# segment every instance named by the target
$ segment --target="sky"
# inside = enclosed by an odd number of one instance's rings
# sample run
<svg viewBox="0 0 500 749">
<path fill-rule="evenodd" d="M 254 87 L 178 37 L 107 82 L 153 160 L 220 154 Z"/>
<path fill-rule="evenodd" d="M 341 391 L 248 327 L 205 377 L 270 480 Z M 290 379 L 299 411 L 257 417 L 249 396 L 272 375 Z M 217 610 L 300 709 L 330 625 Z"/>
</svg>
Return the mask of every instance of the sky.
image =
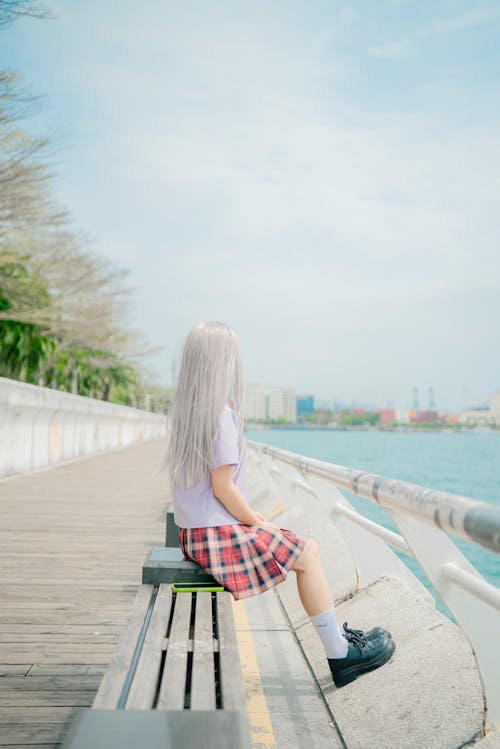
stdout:
<svg viewBox="0 0 500 749">
<path fill-rule="evenodd" d="M 47 0 L 54 19 L 23 19 L 0 31 L 0 65 L 18 70 L 32 93 L 44 95 L 44 110 L 24 124 L 32 133 L 49 135 L 55 145 L 57 174 L 53 187 L 57 201 L 71 211 L 75 226 L 91 235 L 95 250 L 129 271 L 128 284 L 135 288 L 131 306 L 134 322 L 152 345 L 166 347 L 147 363 L 159 384 L 172 384 L 172 358 L 178 363 L 188 329 L 202 320 L 222 320 L 235 329 L 242 349 L 246 381 L 276 386 L 289 385 L 319 398 L 353 405 L 411 407 L 413 386 L 419 387 L 420 407 L 426 408 L 430 385 L 440 412 L 485 404 L 500 384 L 500 52 L 500 3 L 462 0 L 238 1 L 96 0 L 74 3 Z"/>
</svg>

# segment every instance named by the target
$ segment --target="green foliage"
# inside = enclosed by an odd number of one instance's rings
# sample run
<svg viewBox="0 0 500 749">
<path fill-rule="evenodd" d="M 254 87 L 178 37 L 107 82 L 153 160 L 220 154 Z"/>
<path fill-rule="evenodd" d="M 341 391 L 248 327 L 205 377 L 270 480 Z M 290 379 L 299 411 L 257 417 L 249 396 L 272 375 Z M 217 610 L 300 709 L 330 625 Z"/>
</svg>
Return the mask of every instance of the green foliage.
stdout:
<svg viewBox="0 0 500 749">
<path fill-rule="evenodd" d="M 132 365 L 105 351 L 82 348 L 70 349 L 63 348 L 59 340 L 44 334 L 39 326 L 14 319 L 0 319 L 0 376 L 36 384 L 49 385 L 56 389 L 111 401 L 125 405 L 132 405 L 140 399 L 140 374 Z M 26 265 L 19 261 L 0 266 L 0 311 L 5 312 L 11 308 L 11 301 L 16 294 L 27 294 L 37 298 L 38 304 L 50 305 L 50 295 L 39 279 L 27 269 Z"/>
<path fill-rule="evenodd" d="M 55 343 L 42 335 L 34 325 L 11 320 L 1 320 L 0 325 L 0 376 L 36 383 L 44 364 L 54 351 Z"/>
<path fill-rule="evenodd" d="M 266 420 L 270 422 L 268 423 L 279 424 L 285 424 L 289 423 L 287 418 L 283 416 L 276 419 L 272 419 Z"/>
<path fill-rule="evenodd" d="M 34 324 L 26 323 L 13 319 L 0 320 L 0 376 L 16 379 L 28 382 L 36 382 L 44 363 L 53 353 L 55 346 L 55 342 L 49 340 Z M 18 279 L 21 286 L 25 282 L 27 275 L 25 268 L 19 263 L 13 263 L 0 267 L 0 311 L 6 311 L 10 309 L 10 302 L 2 288 L 2 278 L 8 278 L 11 283 L 13 279 Z"/>
<path fill-rule="evenodd" d="M 2 253 L 9 258 L 0 261 L 0 311 L 8 310 L 16 304 L 20 299 L 26 303 L 28 299 L 30 304 L 42 308 L 49 308 L 51 299 L 46 284 L 36 271 L 30 268 L 30 262 L 31 258 L 29 254 L 21 255 L 17 252 L 2 247 Z"/>
<path fill-rule="evenodd" d="M 380 419 L 380 414 L 376 412 L 351 413 L 344 409 L 340 414 L 338 421 L 339 425 L 344 426 L 350 426 L 371 425 L 373 426 L 379 423 Z"/>
</svg>

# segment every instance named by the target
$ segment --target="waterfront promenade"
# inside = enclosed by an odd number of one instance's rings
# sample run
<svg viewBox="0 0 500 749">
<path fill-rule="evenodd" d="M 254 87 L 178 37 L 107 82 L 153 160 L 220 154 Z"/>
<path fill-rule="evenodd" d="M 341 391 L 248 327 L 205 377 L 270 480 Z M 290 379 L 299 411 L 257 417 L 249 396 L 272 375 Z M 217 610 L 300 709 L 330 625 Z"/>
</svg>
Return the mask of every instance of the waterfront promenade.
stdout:
<svg viewBox="0 0 500 749">
<path fill-rule="evenodd" d="M 0 747 L 48 749 L 59 746 L 77 713 L 91 704 L 130 612 L 141 578 L 143 563 L 151 547 L 164 545 L 167 500 L 165 474 L 153 475 L 163 453 L 164 441 L 160 439 L 0 481 L 1 526 L 0 533 Z M 248 710 L 255 747 L 341 747 L 325 700 L 273 590 L 252 600 L 233 602 L 240 654 L 248 698 Z"/>
<path fill-rule="evenodd" d="M 141 580 L 143 563 L 151 547 L 165 544 L 165 515 L 169 501 L 165 474 L 153 475 L 165 450 L 164 439 L 157 439 L 0 481 L 1 526 L 0 531 L 0 747 L 48 749 L 60 746 L 71 724 L 81 710 L 90 707 L 130 612 Z M 246 704 L 254 749 L 386 749 L 455 749 L 473 742 L 487 749 L 500 746 L 500 730 L 481 740 L 484 704 L 477 665 L 465 633 L 437 611 L 431 598 L 416 580 L 395 572 L 394 564 L 349 594 L 355 569 L 345 540 L 316 503 L 298 498 L 296 490 L 263 491 L 253 449 L 249 472 L 249 499 L 258 511 L 302 535 L 311 532 L 319 543 L 325 568 L 336 599 L 339 621 L 366 629 L 378 623 L 391 630 L 398 646 L 390 663 L 338 690 L 333 685 L 321 644 L 298 599 L 294 573 L 283 583 L 262 595 L 232 603 L 247 700 Z M 381 563 L 373 549 L 373 565 Z"/>
</svg>

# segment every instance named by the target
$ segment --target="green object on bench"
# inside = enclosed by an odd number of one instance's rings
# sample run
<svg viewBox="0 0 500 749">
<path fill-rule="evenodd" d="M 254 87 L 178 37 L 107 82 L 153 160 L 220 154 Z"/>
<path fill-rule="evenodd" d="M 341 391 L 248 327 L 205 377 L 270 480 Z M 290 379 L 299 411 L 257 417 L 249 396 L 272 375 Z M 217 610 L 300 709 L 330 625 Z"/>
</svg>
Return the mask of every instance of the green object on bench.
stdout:
<svg viewBox="0 0 500 749">
<path fill-rule="evenodd" d="M 224 591 L 224 586 L 215 586 L 210 583 L 195 583 L 181 582 L 179 583 L 172 583 L 171 587 L 173 592 L 177 593 L 184 592 L 189 592 L 193 593 L 206 591 L 207 592 L 220 592 Z"/>
</svg>

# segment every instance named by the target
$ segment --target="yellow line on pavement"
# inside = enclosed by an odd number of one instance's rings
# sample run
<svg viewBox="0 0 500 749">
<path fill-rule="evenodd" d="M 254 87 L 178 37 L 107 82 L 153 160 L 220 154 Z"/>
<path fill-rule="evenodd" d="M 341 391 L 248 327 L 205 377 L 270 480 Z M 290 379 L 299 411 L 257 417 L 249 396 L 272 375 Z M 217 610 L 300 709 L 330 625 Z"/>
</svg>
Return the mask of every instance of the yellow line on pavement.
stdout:
<svg viewBox="0 0 500 749">
<path fill-rule="evenodd" d="M 247 700 L 247 708 L 253 749 L 276 749 L 276 743 L 274 733 L 261 679 L 253 637 L 250 628 L 244 598 L 237 601 L 231 597 L 235 622 L 239 653 L 244 681 Z"/>
</svg>

